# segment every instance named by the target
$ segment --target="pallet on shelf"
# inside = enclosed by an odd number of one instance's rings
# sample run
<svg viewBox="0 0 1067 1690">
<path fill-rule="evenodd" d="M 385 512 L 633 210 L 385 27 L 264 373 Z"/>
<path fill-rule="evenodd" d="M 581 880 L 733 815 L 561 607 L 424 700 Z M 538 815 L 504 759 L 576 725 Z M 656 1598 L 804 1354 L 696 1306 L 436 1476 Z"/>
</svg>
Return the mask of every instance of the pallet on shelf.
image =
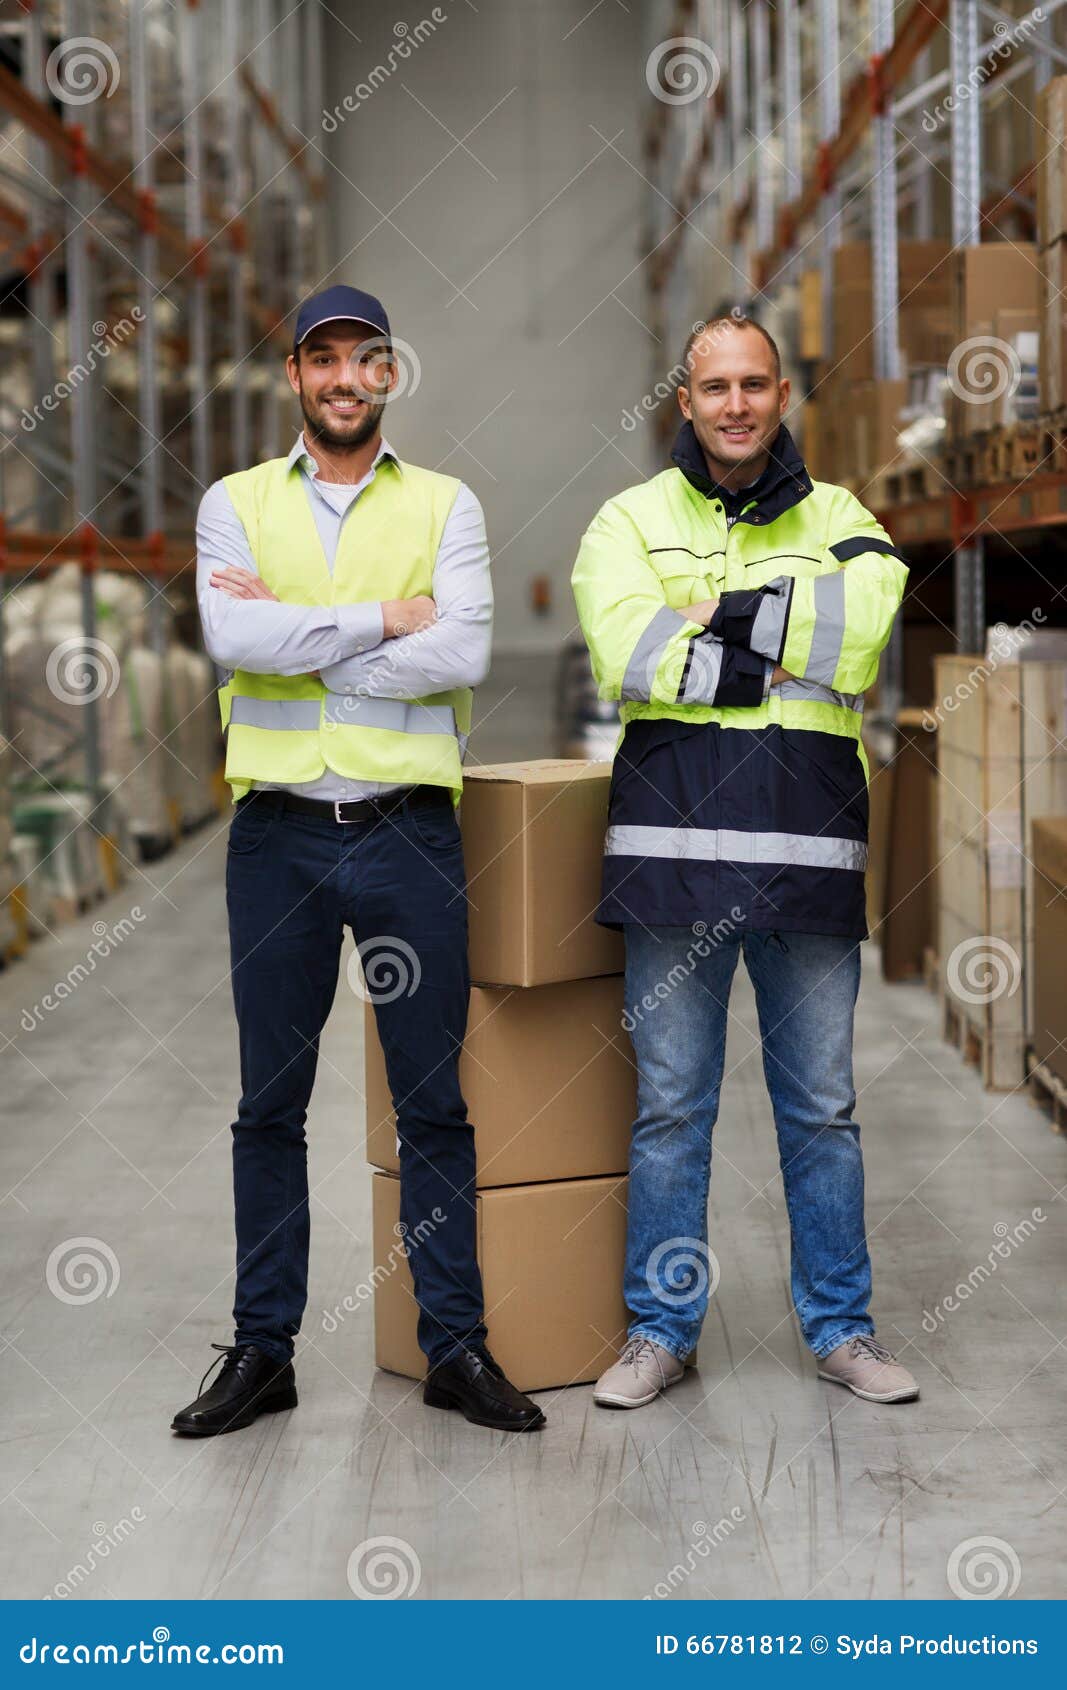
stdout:
<svg viewBox="0 0 1067 1690">
<path fill-rule="evenodd" d="M 934 459 L 887 469 L 882 477 L 885 505 L 899 505 L 913 503 L 936 497 L 946 490 L 946 480 L 945 467 L 941 461 Z"/>
<path fill-rule="evenodd" d="M 947 443 L 943 455 L 945 478 L 951 488 L 958 491 L 967 489 L 980 484 L 984 447 L 982 437 L 976 436 L 969 439 L 957 440 Z"/>
<path fill-rule="evenodd" d="M 926 946 L 923 952 L 923 984 L 935 997 L 939 996 L 941 976 L 939 955 L 933 946 Z"/>
<path fill-rule="evenodd" d="M 1028 1061 L 1027 1086 L 1033 1100 L 1047 1117 L 1053 1131 L 1061 1135 L 1067 1134 L 1067 1085 L 1048 1067 L 1040 1062 Z"/>
<path fill-rule="evenodd" d="M 1067 814 L 1067 661 L 1000 663 L 984 657 L 952 654 L 935 658 L 940 727 L 938 735 L 938 939 L 946 1036 L 973 1053 L 989 1089 L 1012 1089 L 1025 1079 L 1025 1054 L 1033 1007 L 1034 875 L 1027 848 L 1032 817 Z"/>
<path fill-rule="evenodd" d="M 986 1090 L 1012 1089 L 997 1082 L 1004 1061 L 1002 1031 L 977 1019 L 962 1006 L 946 990 L 941 993 L 941 1035 L 944 1042 L 958 1049 L 965 1065 L 977 1067 Z"/>
<path fill-rule="evenodd" d="M 1057 449 L 1053 438 L 1036 424 L 1017 424 L 994 430 L 987 442 L 984 471 L 986 479 L 991 483 L 1019 480 L 1034 474 L 1055 455 Z"/>
</svg>

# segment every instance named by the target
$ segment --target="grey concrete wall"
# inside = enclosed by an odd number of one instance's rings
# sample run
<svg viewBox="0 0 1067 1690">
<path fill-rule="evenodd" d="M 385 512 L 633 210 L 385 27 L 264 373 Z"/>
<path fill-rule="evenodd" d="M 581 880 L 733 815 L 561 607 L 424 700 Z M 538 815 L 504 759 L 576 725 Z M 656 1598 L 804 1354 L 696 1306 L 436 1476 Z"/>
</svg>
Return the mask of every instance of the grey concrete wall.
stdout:
<svg viewBox="0 0 1067 1690">
<path fill-rule="evenodd" d="M 354 3 L 326 13 L 327 106 L 340 109 L 317 138 L 327 162 L 330 276 L 378 292 L 390 313 L 395 335 L 413 346 L 422 372 L 417 392 L 396 401 L 385 418 L 387 434 L 401 455 L 465 479 L 485 506 L 495 563 L 496 650 L 554 650 L 575 625 L 569 575 L 580 533 L 605 497 L 651 472 L 651 431 L 625 433 L 619 417 L 648 390 L 652 339 L 641 323 L 645 295 L 639 261 L 648 189 L 642 179 L 641 130 L 651 102 L 644 78 L 645 47 L 637 11 L 608 0 L 590 10 L 590 0 L 480 0 L 476 11 L 461 0 L 447 0 L 437 9 L 415 0 L 400 36 L 395 9 Z M 530 608 L 529 579 L 542 572 L 552 579 L 552 613 L 538 617 Z"/>
</svg>

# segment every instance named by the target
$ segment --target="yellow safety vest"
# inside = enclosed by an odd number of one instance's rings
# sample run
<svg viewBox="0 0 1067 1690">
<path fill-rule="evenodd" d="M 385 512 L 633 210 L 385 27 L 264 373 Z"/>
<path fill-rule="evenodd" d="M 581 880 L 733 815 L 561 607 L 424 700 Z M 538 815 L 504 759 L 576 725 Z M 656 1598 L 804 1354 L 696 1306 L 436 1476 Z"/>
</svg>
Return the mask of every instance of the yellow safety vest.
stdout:
<svg viewBox="0 0 1067 1690">
<path fill-rule="evenodd" d="M 220 706 L 227 743 L 225 774 L 236 802 L 256 782 L 302 783 L 320 778 L 327 768 L 354 781 L 441 785 L 450 788 L 457 804 L 462 790 L 462 758 L 471 724 L 472 690 L 464 687 L 411 699 L 331 692 L 317 676 L 262 674 L 239 668 L 220 691 Z M 281 602 L 308 607 L 431 595 L 433 569 L 442 533 L 460 483 L 450 477 L 386 458 L 344 519 L 331 575 L 299 468 L 280 457 L 225 477 L 224 484 L 244 528 L 260 575 Z"/>
</svg>

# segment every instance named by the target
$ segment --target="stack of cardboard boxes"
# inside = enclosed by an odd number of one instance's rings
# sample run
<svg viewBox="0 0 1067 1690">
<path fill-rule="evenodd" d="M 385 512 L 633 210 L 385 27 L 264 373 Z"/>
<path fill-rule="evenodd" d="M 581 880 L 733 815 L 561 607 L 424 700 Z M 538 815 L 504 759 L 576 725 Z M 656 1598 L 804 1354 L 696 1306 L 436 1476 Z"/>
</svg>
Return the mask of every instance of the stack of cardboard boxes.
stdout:
<svg viewBox="0 0 1067 1690">
<path fill-rule="evenodd" d="M 1067 75 L 1050 80 L 1039 92 L 1035 147 L 1037 183 L 1037 217 L 1042 283 L 1042 318 L 1040 352 L 1040 401 L 1042 413 L 1053 413 L 1067 405 L 1067 373 L 1065 317 L 1067 305 L 1067 171 L 1064 167 L 1064 150 L 1067 143 Z"/>
<path fill-rule="evenodd" d="M 805 452 L 813 475 L 836 481 L 864 481 L 889 466 L 898 456 L 899 415 L 907 400 L 907 381 L 875 380 L 872 251 L 866 242 L 845 242 L 834 251 L 832 285 L 833 344 L 823 346 L 820 274 L 810 271 L 801 281 L 801 352 L 805 358 L 818 359 L 811 433 L 815 450 L 805 442 Z M 952 348 L 951 243 L 932 241 L 900 241 L 898 251 L 898 331 L 902 368 L 944 370 Z"/>
<path fill-rule="evenodd" d="M 623 938 L 595 924 L 611 765 L 573 761 L 537 761 L 475 768 L 465 773 L 461 820 L 469 896 L 470 1015 L 459 1070 L 477 1149 L 477 1235 L 490 1347 L 514 1385 L 528 1391 L 590 1381 L 614 1359 L 627 1327 L 622 1291 L 629 1141 L 636 1107 L 636 1078 L 630 1041 L 623 1027 Z M 416 1339 L 417 1310 L 409 1264 L 397 1247 L 399 1188 L 396 1126 L 371 1004 L 366 1005 L 367 1156 L 373 1167 L 376 1359 L 379 1367 L 419 1379 L 426 1371 Z"/>
<path fill-rule="evenodd" d="M 994 438 L 997 431 L 1037 417 L 1035 382 L 1041 301 L 1038 253 L 1034 243 L 999 241 L 958 249 L 954 255 L 953 282 L 954 355 L 948 404 L 948 434 L 953 445 L 973 448 Z M 967 482 L 1018 478 L 1034 467 L 1028 458 L 987 464 L 977 455 L 970 459 L 964 477 Z"/>
</svg>

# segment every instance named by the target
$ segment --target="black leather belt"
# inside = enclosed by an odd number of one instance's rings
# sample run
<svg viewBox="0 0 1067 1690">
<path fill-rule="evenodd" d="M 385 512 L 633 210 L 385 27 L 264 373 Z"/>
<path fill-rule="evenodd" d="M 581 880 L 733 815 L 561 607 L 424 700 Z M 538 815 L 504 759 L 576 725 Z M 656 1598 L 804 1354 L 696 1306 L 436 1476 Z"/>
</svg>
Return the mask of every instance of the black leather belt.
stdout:
<svg viewBox="0 0 1067 1690">
<path fill-rule="evenodd" d="M 253 803 L 330 820 L 343 824 L 376 819 L 406 806 L 439 803 L 450 796 L 447 788 L 423 784 L 405 787 L 373 799 L 332 802 L 306 798 L 290 792 L 273 789 L 255 789 L 238 801 L 237 808 Z"/>
</svg>

